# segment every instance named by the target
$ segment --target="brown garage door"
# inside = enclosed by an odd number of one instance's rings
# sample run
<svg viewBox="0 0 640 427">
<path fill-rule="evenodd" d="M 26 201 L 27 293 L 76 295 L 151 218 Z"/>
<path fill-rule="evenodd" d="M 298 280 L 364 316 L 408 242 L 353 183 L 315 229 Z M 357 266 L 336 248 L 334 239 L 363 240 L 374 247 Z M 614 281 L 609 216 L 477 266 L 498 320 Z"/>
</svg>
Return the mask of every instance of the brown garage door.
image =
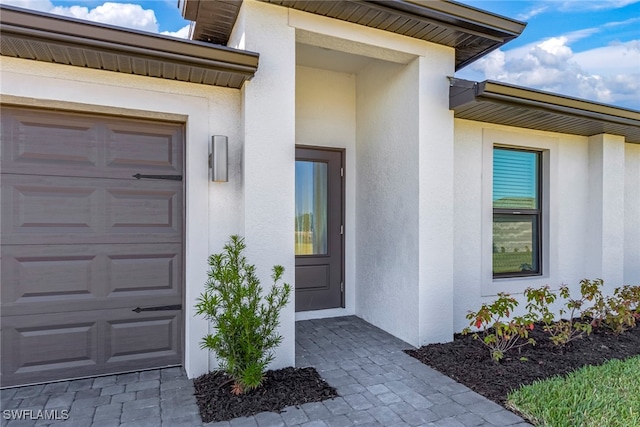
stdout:
<svg viewBox="0 0 640 427">
<path fill-rule="evenodd" d="M 1 385 L 7 386 L 182 364 L 183 202 L 183 182 L 174 178 L 183 171 L 183 125 L 179 124 L 57 112 L 32 109 L 2 108 L 1 153 Z M 136 179 L 131 176 L 138 173 L 146 175 L 170 175 L 173 179 Z"/>
</svg>

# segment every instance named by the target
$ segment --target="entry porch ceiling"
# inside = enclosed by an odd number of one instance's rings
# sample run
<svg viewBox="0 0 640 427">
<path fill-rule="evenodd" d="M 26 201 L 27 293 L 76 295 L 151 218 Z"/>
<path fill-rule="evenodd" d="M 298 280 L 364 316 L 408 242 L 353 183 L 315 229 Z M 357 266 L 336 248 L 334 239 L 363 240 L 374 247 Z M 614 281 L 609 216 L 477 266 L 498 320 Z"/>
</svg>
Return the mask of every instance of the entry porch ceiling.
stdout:
<svg viewBox="0 0 640 427">
<path fill-rule="evenodd" d="M 253 77 L 258 65 L 258 54 L 200 42 L 187 40 L 100 24 L 2 5 L 0 9 L 0 31 L 2 35 L 0 46 L 0 55 L 75 66 L 210 85 L 234 88 L 241 88 L 245 81 Z"/>
<path fill-rule="evenodd" d="M 640 143 L 640 111 L 632 110 L 507 84 L 492 81 L 476 82 L 452 78 L 450 89 L 450 107 L 454 112 L 454 117 L 458 118 L 517 127 L 584 136 L 590 136 L 604 133 L 624 136 L 628 143 Z"/>
<path fill-rule="evenodd" d="M 525 23 L 450 1 L 430 0 L 383 0 L 375 1 L 353 0 L 310 1 L 292 0 L 260 0 L 262 1 L 395 33 L 455 48 L 455 64 L 457 70 L 469 64 L 520 35 L 526 25 Z M 192 39 L 226 45 L 243 0 L 221 0 L 215 1 L 193 0 L 180 0 L 180 6 L 184 17 L 195 22 Z"/>
</svg>

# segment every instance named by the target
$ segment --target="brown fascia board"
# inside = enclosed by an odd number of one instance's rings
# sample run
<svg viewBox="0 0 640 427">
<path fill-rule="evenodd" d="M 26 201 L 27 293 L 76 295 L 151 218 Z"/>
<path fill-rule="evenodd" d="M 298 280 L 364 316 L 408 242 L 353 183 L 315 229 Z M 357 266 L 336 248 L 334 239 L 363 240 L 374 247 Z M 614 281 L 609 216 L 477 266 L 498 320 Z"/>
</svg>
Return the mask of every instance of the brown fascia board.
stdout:
<svg viewBox="0 0 640 427">
<path fill-rule="evenodd" d="M 640 111 L 589 101 L 581 99 L 523 87 L 489 80 L 481 82 L 475 82 L 451 77 L 450 92 L 450 109 L 454 110 L 478 102 L 487 101 L 501 104 L 541 110 L 561 115 L 588 119 L 640 128 Z"/>
<path fill-rule="evenodd" d="M 5 34 L 12 34 L 25 37 L 44 39 L 92 48 L 111 50 L 120 54 L 141 55 L 161 61 L 166 60 L 178 61 L 228 72 L 242 74 L 250 78 L 255 74 L 258 64 L 259 54 L 196 41 L 178 39 L 173 37 L 139 31 L 103 24 L 84 21 L 0 4 L 0 33 Z"/>
<path fill-rule="evenodd" d="M 345 3 L 354 3 L 375 10 L 380 10 L 446 27 L 447 29 L 482 38 L 486 40 L 486 46 L 478 53 L 456 63 L 456 70 L 460 69 L 519 36 L 526 27 L 526 23 L 451 1 L 429 0 L 344 0 Z M 226 27 L 230 30 L 235 22 L 226 22 L 231 19 L 235 21 L 235 17 L 227 16 L 199 16 L 200 5 L 206 0 L 179 0 L 179 4 L 183 17 L 196 21 L 196 25 L 205 23 L 204 20 L 214 20 L 205 24 L 214 25 L 218 22 L 220 27 Z M 296 1 L 283 1 L 259 0 L 289 7 L 296 8 Z M 221 36 L 220 42 L 226 44 L 230 34 Z M 242 0 L 224 0 L 228 2 L 242 3 Z M 332 0 L 313 0 L 307 3 Z"/>
<path fill-rule="evenodd" d="M 488 80 L 478 84 L 476 97 L 499 100 L 528 105 L 526 106 L 548 109 L 558 113 L 613 122 L 626 125 L 640 126 L 640 111 L 633 110 L 556 94 Z"/>
<path fill-rule="evenodd" d="M 182 16 L 187 20 L 194 21 L 198 18 L 197 17 L 200 0 L 178 0 L 178 7 L 181 11 Z"/>
<path fill-rule="evenodd" d="M 506 17 L 467 5 L 448 0 L 443 1 L 423 0 L 394 0 L 399 3 L 413 4 L 419 6 L 424 10 L 429 10 L 438 11 L 441 15 L 441 19 L 445 22 L 449 21 L 453 23 L 457 21 L 461 23 L 467 23 L 464 28 L 477 30 L 489 35 L 493 33 L 502 37 L 509 37 L 514 38 L 520 35 L 525 28 L 527 24 L 524 22 Z"/>
<path fill-rule="evenodd" d="M 493 43 L 478 53 L 462 61 L 456 63 L 456 72 L 516 38 L 523 32 L 527 24 L 523 22 L 449 0 L 442 1 L 426 0 L 382 0 L 367 2 L 378 4 L 385 7 L 401 11 L 428 21 L 445 26 L 451 29 L 470 34 L 493 41 Z"/>
</svg>

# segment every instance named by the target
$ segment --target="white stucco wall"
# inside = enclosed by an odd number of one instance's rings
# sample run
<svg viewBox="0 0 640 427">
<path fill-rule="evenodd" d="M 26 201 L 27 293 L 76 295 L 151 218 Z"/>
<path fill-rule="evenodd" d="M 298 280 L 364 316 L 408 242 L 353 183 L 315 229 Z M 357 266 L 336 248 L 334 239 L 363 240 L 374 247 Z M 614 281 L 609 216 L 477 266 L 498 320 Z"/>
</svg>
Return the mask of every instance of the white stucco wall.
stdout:
<svg viewBox="0 0 640 427">
<path fill-rule="evenodd" d="M 247 245 L 247 257 L 255 266 L 266 292 L 270 286 L 271 267 L 280 264 L 286 269 L 282 280 L 294 287 L 295 269 L 294 246 L 294 205 L 295 183 L 294 178 L 295 156 L 295 30 L 288 25 L 288 9 L 251 0 L 243 3 L 237 22 L 228 45 L 260 53 L 259 67 L 253 79 L 245 84 L 242 91 L 243 189 L 244 216 L 243 220 L 244 234 Z M 279 333 L 284 339 L 275 352 L 275 359 L 271 367 L 275 369 L 295 365 L 295 295 L 293 291 L 289 304 L 281 310 Z"/>
<path fill-rule="evenodd" d="M 602 135 L 589 138 L 571 135 L 523 129 L 455 119 L 455 144 L 454 309 L 454 325 L 457 332 L 469 324 L 465 317 L 468 310 L 477 310 L 483 302 L 491 302 L 498 292 L 507 292 L 517 296 L 521 302 L 520 313 L 524 310 L 525 301 L 522 292 L 528 287 L 539 287 L 547 284 L 556 289 L 562 284 L 568 284 L 576 296 L 579 291 L 579 281 L 585 278 L 604 278 L 607 292 L 622 284 L 622 270 L 627 281 L 634 275 L 638 276 L 638 252 L 637 239 L 631 236 L 640 225 L 638 199 L 635 195 L 638 179 L 638 150 L 617 137 Z M 543 150 L 543 156 L 543 239 L 543 275 L 529 278 L 492 279 L 492 148 L 494 144 Z"/>
<path fill-rule="evenodd" d="M 624 249 L 625 205 L 624 201 L 625 185 L 625 148 L 624 137 L 611 135 L 595 135 L 588 138 L 589 154 L 589 226 L 588 239 L 586 243 L 588 248 L 585 260 L 585 268 L 586 278 L 599 277 L 605 281 L 604 288 L 609 292 L 613 292 L 614 288 L 622 285 L 624 270 Z"/>
<path fill-rule="evenodd" d="M 355 210 L 356 180 L 355 172 L 356 158 L 356 75 L 348 73 L 298 66 L 296 70 L 296 144 L 302 145 L 335 148 L 340 148 L 345 150 L 345 231 L 345 308 L 314 311 L 296 314 L 296 319 L 304 319 L 355 314 L 356 265 Z"/>
<path fill-rule="evenodd" d="M 448 107 L 446 71 L 454 64 L 449 51 L 435 49 L 405 65 L 379 61 L 359 73 L 357 77 L 357 187 L 356 209 L 357 233 L 357 274 L 356 313 L 366 320 L 416 346 L 433 342 L 443 342 L 451 339 L 453 330 L 453 119 Z"/>
<path fill-rule="evenodd" d="M 185 241 L 185 367 L 189 376 L 196 376 L 206 372 L 210 367 L 207 352 L 200 349 L 199 342 L 209 329 L 207 323 L 202 317 L 195 317 L 193 307 L 206 279 L 208 254 L 220 251 L 223 243 L 230 234 L 243 231 L 237 209 L 242 209 L 241 190 L 242 185 L 240 156 L 241 152 L 240 118 L 241 98 L 238 90 L 186 83 L 12 58 L 2 57 L 1 74 L 1 90 L 5 103 L 10 95 L 12 103 L 53 107 L 71 111 L 104 113 L 145 118 L 178 120 L 186 122 L 185 175 L 186 224 Z M 209 179 L 208 158 L 211 134 L 227 135 L 229 139 L 229 153 L 230 171 L 228 183 L 211 183 Z"/>
<path fill-rule="evenodd" d="M 417 345 L 451 341 L 453 332 L 454 250 L 454 194 L 453 190 L 454 174 L 454 125 L 453 112 L 449 110 L 449 93 L 448 80 L 444 77 L 452 74 L 454 67 L 454 52 L 450 49 L 440 47 L 419 58 L 420 74 L 417 90 L 419 95 L 419 222 L 420 228 L 419 243 L 419 298 L 420 304 L 419 317 L 419 332 Z"/>
<path fill-rule="evenodd" d="M 328 315 L 355 313 L 388 331 L 416 345 L 430 339 L 440 341 L 450 339 L 452 328 L 452 235 L 453 119 L 448 107 L 448 76 L 454 72 L 454 49 L 325 17 L 247 0 L 243 6 L 229 45 L 261 52 L 260 66 L 255 78 L 245 86 L 243 95 L 245 148 L 245 226 L 251 217 L 266 219 L 264 213 L 253 213 L 248 188 L 249 160 L 249 113 L 255 104 L 262 115 L 262 143 L 269 151 L 257 151 L 263 163 L 282 161 L 278 150 L 289 143 L 292 154 L 294 143 L 346 148 L 346 310 L 322 313 Z M 351 74 L 310 68 L 301 64 L 292 72 L 291 29 L 297 42 L 339 52 L 373 59 L 364 67 Z M 290 81 L 296 81 L 295 138 L 291 140 L 288 126 L 283 121 L 290 113 Z M 278 176 L 267 181 L 287 193 L 289 189 Z M 251 98 L 250 93 L 259 87 L 261 96 Z M 279 141 L 269 138 L 279 128 Z M 281 113 L 278 119 L 269 115 L 273 110 Z M 265 184 L 262 198 L 269 197 Z M 421 317 L 421 304 L 428 314 Z M 290 80 L 293 72 L 300 75 Z M 426 169 L 419 170 L 422 161 Z"/>
<path fill-rule="evenodd" d="M 418 77 L 418 60 L 404 66 L 387 62 L 378 62 L 359 73 L 357 81 L 357 160 L 356 234 L 358 283 L 356 294 L 357 313 L 365 320 L 409 342 L 418 342 L 419 311 L 418 262 L 419 241 L 418 194 L 418 145 L 419 129 L 417 81 Z"/>
<path fill-rule="evenodd" d="M 415 345 L 424 343 L 449 340 L 452 332 L 453 253 L 453 119 L 448 107 L 448 75 L 453 75 L 454 63 L 453 49 L 383 31 L 289 9 L 289 25 L 295 27 L 297 42 L 324 48 L 326 52 L 335 51 L 370 58 L 366 66 L 355 71 L 355 103 L 356 141 L 355 154 L 347 147 L 347 220 L 346 229 L 347 311 L 351 308 L 350 282 L 355 274 L 355 314 Z M 304 114 L 313 113 L 319 130 L 324 120 L 331 136 L 336 113 L 348 105 L 334 89 L 326 88 L 327 94 L 321 94 L 323 84 L 306 94 L 318 98 L 321 105 L 330 105 L 325 99 L 330 98 L 336 112 L 325 111 L 306 102 L 304 109 L 298 108 L 297 135 L 315 133 Z M 312 72 L 299 67 L 299 83 Z M 317 70 L 314 78 L 327 79 L 330 74 Z M 352 206 L 355 206 L 355 228 L 351 224 Z"/>
<path fill-rule="evenodd" d="M 640 285 L 640 144 L 631 144 L 627 143 L 625 146 L 625 167 L 624 222 L 624 284 Z"/>
</svg>

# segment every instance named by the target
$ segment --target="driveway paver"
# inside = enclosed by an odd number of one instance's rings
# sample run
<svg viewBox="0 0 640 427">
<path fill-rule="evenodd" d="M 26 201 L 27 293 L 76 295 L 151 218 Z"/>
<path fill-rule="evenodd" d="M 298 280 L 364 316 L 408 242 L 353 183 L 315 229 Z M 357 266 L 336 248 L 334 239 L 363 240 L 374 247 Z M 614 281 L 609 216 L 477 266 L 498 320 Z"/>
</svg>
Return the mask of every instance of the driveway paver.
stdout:
<svg viewBox="0 0 640 427">
<path fill-rule="evenodd" d="M 521 418 L 405 354 L 403 350 L 412 346 L 354 316 L 296 322 L 296 367 L 314 366 L 328 383 L 336 388 L 340 397 L 322 402 L 307 403 L 296 407 L 285 408 L 282 413 L 262 413 L 225 422 L 204 424 L 208 426 L 256 426 L 260 427 L 295 426 L 453 426 L 464 427 L 487 426 L 528 426 Z M 1 390 L 2 414 L 2 427 L 25 426 L 118 426 L 122 427 L 165 426 L 203 426 L 195 399 L 193 385 L 180 366 L 162 369 Z M 6 419 L 16 409 L 23 419 Z M 55 415 L 54 419 L 43 419 L 44 415 Z"/>
</svg>

